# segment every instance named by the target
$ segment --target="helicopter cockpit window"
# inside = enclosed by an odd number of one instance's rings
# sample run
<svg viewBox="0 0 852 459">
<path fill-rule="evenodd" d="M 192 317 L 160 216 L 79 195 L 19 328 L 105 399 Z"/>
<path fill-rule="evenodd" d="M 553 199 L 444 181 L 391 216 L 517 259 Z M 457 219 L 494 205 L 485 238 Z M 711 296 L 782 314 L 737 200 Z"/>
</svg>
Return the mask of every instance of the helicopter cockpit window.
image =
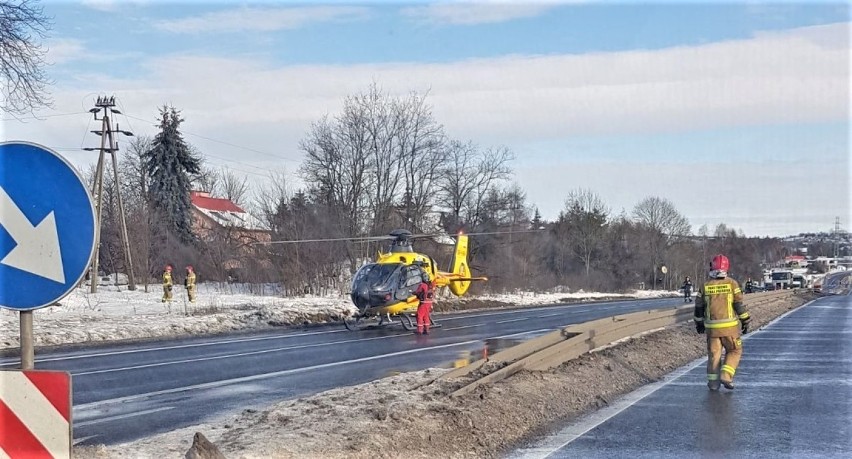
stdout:
<svg viewBox="0 0 852 459">
<path fill-rule="evenodd" d="M 407 271 L 403 287 L 412 287 L 417 285 L 421 282 L 422 278 L 422 270 L 418 267 L 414 266 L 410 266 Z"/>
<path fill-rule="evenodd" d="M 365 285 L 371 287 L 382 286 L 386 284 L 389 279 L 398 268 L 400 264 L 368 264 L 359 269 L 353 279 L 353 286 L 358 285 Z"/>
</svg>

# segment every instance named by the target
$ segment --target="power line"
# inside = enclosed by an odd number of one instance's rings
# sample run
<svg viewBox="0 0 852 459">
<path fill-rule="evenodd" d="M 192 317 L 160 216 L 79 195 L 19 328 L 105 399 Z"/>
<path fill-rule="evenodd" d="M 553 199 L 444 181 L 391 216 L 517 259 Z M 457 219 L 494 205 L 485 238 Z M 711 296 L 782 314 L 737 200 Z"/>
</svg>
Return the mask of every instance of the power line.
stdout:
<svg viewBox="0 0 852 459">
<path fill-rule="evenodd" d="M 247 174 L 266 178 L 270 178 L 269 169 L 244 162 L 226 158 L 205 152 L 205 156 L 223 161 L 258 170 L 263 171 L 263 173 L 254 172 L 229 165 L 224 165 L 234 170 Z M 182 131 L 183 133 L 221 144 L 238 148 L 272 157 L 279 160 L 295 162 L 295 160 L 290 159 L 252 148 L 239 145 L 186 131 Z M 125 117 L 148 123 L 156 126 L 157 124 L 150 120 L 138 117 L 122 112 Z"/>
<path fill-rule="evenodd" d="M 216 139 L 187 131 L 182 131 L 183 133 L 206 140 L 217 143 L 268 156 L 280 160 L 299 163 L 300 161 L 267 152 L 253 148 L 240 145 L 229 142 Z M 150 123 L 156 126 L 156 122 L 142 118 L 126 114 L 124 116 L 148 123 Z"/>
<path fill-rule="evenodd" d="M 240 162 L 231 160 L 207 153 L 205 155 L 218 159 L 231 162 L 249 167 L 252 167 L 263 171 L 268 172 L 268 169 L 263 168 Z M 121 108 L 120 114 L 124 115 L 131 132 L 133 131 L 132 124 L 129 118 L 150 122 L 137 117 L 129 116 L 125 113 L 123 103 L 116 101 Z M 236 170 L 245 173 L 269 178 L 268 174 L 261 174 L 254 172 L 244 170 L 230 166 L 228 166 Z M 92 119 L 90 118 L 84 135 L 83 142 L 81 142 L 81 149 L 89 130 L 89 126 L 91 123 Z M 74 149 L 69 149 L 59 148 L 56 150 L 76 150 Z"/>
<path fill-rule="evenodd" d="M 58 114 L 46 115 L 34 115 L 25 117 L 15 118 L 3 118 L 2 121 L 12 121 L 35 120 L 41 121 L 48 118 L 68 116 L 86 114 L 85 110 L 84 112 L 62 113 Z"/>
</svg>

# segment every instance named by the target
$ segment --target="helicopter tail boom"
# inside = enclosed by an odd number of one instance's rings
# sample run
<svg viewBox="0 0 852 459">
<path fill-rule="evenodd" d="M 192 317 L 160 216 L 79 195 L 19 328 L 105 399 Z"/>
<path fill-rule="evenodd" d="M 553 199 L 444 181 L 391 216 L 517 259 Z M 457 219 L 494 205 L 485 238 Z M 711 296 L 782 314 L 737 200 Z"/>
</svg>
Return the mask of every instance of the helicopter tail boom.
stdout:
<svg viewBox="0 0 852 459">
<path fill-rule="evenodd" d="M 471 274 L 467 259 L 468 251 L 468 236 L 465 234 L 458 234 L 454 254 L 451 266 L 451 281 L 448 286 L 452 293 L 458 296 L 464 295 L 470 287 L 471 278 Z"/>
</svg>

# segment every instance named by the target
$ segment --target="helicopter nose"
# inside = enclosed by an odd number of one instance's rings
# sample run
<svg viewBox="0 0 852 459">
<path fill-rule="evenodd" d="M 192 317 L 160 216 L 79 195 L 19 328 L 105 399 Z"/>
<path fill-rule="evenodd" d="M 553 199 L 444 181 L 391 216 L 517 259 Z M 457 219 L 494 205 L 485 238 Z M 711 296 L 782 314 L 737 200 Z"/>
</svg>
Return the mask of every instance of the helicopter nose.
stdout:
<svg viewBox="0 0 852 459">
<path fill-rule="evenodd" d="M 369 306 L 370 302 L 370 297 L 368 289 L 360 289 L 353 292 L 352 295 L 353 301 L 358 308 L 362 310 Z"/>
</svg>

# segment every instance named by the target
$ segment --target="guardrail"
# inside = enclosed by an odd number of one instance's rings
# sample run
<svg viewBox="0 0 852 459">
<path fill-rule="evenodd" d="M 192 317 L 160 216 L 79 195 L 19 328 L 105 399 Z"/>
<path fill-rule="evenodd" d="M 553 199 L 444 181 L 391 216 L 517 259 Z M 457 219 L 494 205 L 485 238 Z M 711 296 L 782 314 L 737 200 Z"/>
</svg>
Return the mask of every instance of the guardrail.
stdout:
<svg viewBox="0 0 852 459">
<path fill-rule="evenodd" d="M 658 309 L 613 316 L 570 326 L 530 340 L 495 354 L 484 360 L 479 360 L 471 364 L 451 371 L 442 375 L 440 379 L 449 379 L 461 377 L 496 366 L 500 368 L 483 376 L 450 394 L 454 397 L 466 394 L 483 385 L 496 382 L 523 370 L 542 371 L 555 367 L 586 353 L 621 340 L 688 321 L 693 317 L 694 305 L 690 304 L 672 308 Z M 744 297 L 746 308 L 774 301 L 794 294 L 794 290 L 782 290 L 749 294 Z"/>
</svg>

